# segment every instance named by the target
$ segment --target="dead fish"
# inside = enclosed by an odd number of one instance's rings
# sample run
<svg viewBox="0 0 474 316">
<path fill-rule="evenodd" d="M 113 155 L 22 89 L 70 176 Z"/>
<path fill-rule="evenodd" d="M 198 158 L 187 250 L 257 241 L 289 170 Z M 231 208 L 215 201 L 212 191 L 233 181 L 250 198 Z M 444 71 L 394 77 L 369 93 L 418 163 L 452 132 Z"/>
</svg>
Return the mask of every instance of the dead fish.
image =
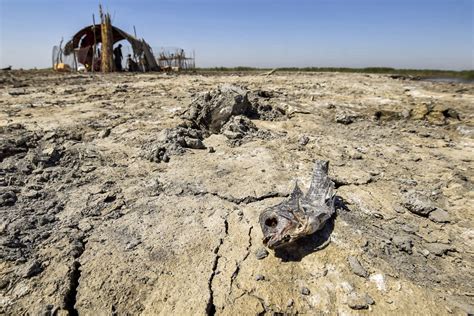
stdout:
<svg viewBox="0 0 474 316">
<path fill-rule="evenodd" d="M 269 249 L 275 249 L 289 244 L 300 238 L 311 234 L 323 228 L 327 220 L 331 218 L 335 211 L 335 194 L 334 183 L 328 176 L 329 161 L 317 161 L 315 164 L 310 187 L 305 196 L 296 182 L 293 190 L 288 199 L 276 205 L 266 209 L 260 214 L 259 221 L 263 234 L 263 242 Z"/>
</svg>

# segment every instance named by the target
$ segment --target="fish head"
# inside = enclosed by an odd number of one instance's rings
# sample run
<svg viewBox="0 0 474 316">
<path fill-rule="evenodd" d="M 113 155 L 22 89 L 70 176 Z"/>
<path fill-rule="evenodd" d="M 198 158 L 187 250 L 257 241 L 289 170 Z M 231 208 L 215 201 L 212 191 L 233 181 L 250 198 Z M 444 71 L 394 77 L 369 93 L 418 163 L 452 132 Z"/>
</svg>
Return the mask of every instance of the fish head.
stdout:
<svg viewBox="0 0 474 316">
<path fill-rule="evenodd" d="M 331 218 L 335 211 L 334 204 L 335 199 L 334 188 L 334 183 L 328 176 L 328 169 L 329 163 L 326 161 L 316 161 L 313 173 L 311 184 L 308 192 L 304 195 L 296 182 L 294 189 L 288 198 L 279 204 L 266 209 L 260 214 L 259 222 L 263 233 L 263 242 L 268 248 L 273 249 L 279 248 L 290 244 L 300 238 L 310 235 L 323 228 L 327 220 Z"/>
<path fill-rule="evenodd" d="M 263 235 L 263 241 L 264 245 L 271 249 L 275 249 L 290 244 L 304 235 L 303 232 L 306 225 L 307 218 L 305 216 L 300 204 L 300 199 L 303 195 L 297 184 L 296 184 L 294 189 L 288 200 L 286 200 L 279 204 L 264 210 L 260 215 L 259 221 Z"/>
</svg>

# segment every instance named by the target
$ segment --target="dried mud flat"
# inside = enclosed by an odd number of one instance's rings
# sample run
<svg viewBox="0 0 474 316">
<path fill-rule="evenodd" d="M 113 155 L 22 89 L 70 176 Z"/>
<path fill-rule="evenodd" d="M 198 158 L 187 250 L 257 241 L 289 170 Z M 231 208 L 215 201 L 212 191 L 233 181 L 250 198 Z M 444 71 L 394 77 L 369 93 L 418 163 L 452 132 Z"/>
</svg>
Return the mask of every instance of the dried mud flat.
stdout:
<svg viewBox="0 0 474 316">
<path fill-rule="evenodd" d="M 160 74 L 68 75 L 32 72 L 1 72 L 0 85 L 0 313 L 11 314 L 140 314 L 298 314 L 459 314 L 474 313 L 473 215 L 474 86 L 393 79 L 388 76 L 326 73 L 277 73 L 270 76 L 248 75 L 166 75 Z M 323 232 L 300 241 L 293 250 L 278 254 L 264 252 L 258 218 L 263 209 L 279 202 L 289 193 L 296 178 L 307 189 L 314 159 L 330 160 L 330 175 L 337 184 L 338 214 Z M 171 136 L 162 134 L 183 126 L 182 117 L 194 100 L 224 84 L 235 84 L 249 89 L 248 100 L 260 110 L 280 114 L 232 118 L 225 132 L 200 133 L 179 130 Z M 324 249 L 316 249 L 323 239 L 331 241 Z"/>
</svg>

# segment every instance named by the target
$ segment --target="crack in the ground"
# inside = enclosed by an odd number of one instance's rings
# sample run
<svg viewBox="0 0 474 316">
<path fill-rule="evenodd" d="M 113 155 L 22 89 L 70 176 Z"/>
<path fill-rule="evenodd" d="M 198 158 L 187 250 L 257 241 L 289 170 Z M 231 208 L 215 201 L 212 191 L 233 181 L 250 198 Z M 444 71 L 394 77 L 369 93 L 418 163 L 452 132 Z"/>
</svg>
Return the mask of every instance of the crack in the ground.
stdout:
<svg viewBox="0 0 474 316">
<path fill-rule="evenodd" d="M 69 286 L 67 291 L 64 297 L 64 308 L 68 313 L 70 315 L 74 316 L 79 315 L 75 305 L 77 301 L 77 296 L 79 284 L 79 280 L 81 276 L 80 267 L 81 269 L 81 264 L 79 260 L 81 255 L 84 253 L 87 242 L 82 239 L 81 238 L 80 242 L 82 246 L 79 250 L 76 258 L 73 262 L 69 276 Z"/>
<path fill-rule="evenodd" d="M 213 252 L 215 255 L 212 268 L 212 272 L 209 278 L 208 282 L 209 298 L 206 307 L 206 315 L 215 315 L 216 311 L 216 307 L 214 303 L 214 291 L 212 287 L 212 284 L 217 271 L 218 263 L 221 257 L 219 254 L 220 247 L 222 246 L 225 238 L 228 234 L 228 222 L 226 217 L 224 220 L 224 229 L 225 235 L 224 237 L 219 239 L 219 244 L 215 247 Z"/>
<path fill-rule="evenodd" d="M 232 290 L 233 283 L 237 276 L 240 271 L 241 266 L 246 259 L 247 259 L 250 254 L 250 249 L 252 245 L 252 238 L 251 234 L 253 227 L 254 226 L 250 226 L 249 228 L 248 235 L 249 239 L 248 240 L 248 244 L 246 248 L 246 252 L 244 256 L 236 265 L 236 267 L 232 275 L 231 276 L 230 287 L 230 292 L 231 294 Z"/>
<path fill-rule="evenodd" d="M 239 205 L 241 204 L 245 205 L 265 200 L 265 199 L 274 198 L 278 197 L 285 198 L 289 196 L 289 194 L 285 194 L 278 192 L 271 192 L 264 194 L 260 196 L 248 196 L 241 198 L 237 198 L 230 196 L 221 195 L 217 192 L 201 191 L 195 191 L 189 188 L 182 193 L 182 194 L 186 192 L 196 196 L 212 195 L 229 202 L 235 204 Z"/>
</svg>

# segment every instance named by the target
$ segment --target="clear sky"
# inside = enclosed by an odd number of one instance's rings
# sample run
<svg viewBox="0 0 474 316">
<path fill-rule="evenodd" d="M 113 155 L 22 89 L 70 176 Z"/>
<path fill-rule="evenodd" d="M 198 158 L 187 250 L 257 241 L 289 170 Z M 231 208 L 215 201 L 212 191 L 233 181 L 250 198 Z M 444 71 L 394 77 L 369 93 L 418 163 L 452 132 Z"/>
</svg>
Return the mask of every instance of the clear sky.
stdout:
<svg viewBox="0 0 474 316">
<path fill-rule="evenodd" d="M 384 66 L 401 68 L 474 69 L 474 0 L 202 0 L 102 0 L 102 4 L 112 15 L 114 25 L 132 34 L 134 24 L 139 37 L 143 37 L 152 47 L 175 46 L 196 51 L 196 62 L 198 67 L 227 66 L 280 67 L 328 66 L 351 67 Z M 65 41 L 81 28 L 92 23 L 92 13 L 98 16 L 98 0 L 0 0 L 0 67 L 11 65 L 15 68 L 50 67 L 52 47 L 64 37 Z"/>
</svg>

